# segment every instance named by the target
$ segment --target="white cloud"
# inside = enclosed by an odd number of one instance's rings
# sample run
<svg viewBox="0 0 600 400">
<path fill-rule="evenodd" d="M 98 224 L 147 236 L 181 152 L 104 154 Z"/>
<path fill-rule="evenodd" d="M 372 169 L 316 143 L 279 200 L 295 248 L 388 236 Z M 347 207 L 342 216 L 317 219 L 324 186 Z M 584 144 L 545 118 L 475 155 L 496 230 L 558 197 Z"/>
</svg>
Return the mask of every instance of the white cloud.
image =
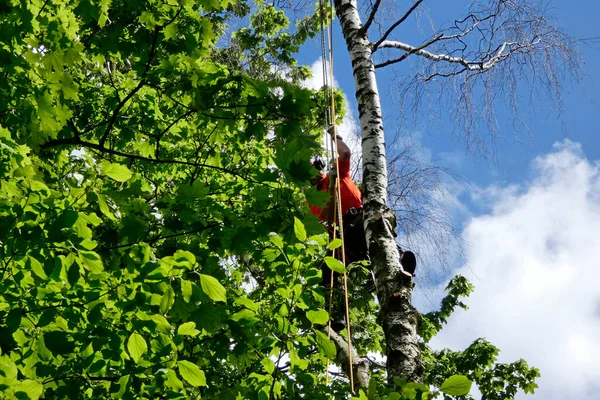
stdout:
<svg viewBox="0 0 600 400">
<path fill-rule="evenodd" d="M 433 344 L 436 348 L 462 349 L 479 337 L 485 337 L 501 349 L 499 362 L 510 362 L 523 358 L 541 370 L 542 377 L 538 380 L 539 388 L 534 396 L 521 395 L 519 399 L 598 399 L 600 378 L 600 266 L 598 251 L 600 247 L 600 163 L 587 161 L 578 143 L 566 141 L 555 145 L 553 152 L 535 159 L 532 165 L 534 178 L 527 186 L 491 187 L 477 193 L 476 199 L 488 202 L 490 214 L 472 218 L 463 233 L 467 244 L 467 267 L 458 272 L 470 278 L 477 288 L 468 301 L 470 311 L 456 313 Z"/>
</svg>

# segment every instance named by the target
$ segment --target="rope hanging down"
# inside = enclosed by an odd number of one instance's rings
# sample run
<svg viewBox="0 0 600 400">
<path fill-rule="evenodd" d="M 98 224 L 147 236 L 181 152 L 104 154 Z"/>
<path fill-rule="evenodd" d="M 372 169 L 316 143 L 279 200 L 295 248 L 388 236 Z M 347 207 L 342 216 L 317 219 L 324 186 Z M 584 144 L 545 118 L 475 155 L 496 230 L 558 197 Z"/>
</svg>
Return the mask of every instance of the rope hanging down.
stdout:
<svg viewBox="0 0 600 400">
<path fill-rule="evenodd" d="M 332 23 L 329 24 L 327 38 L 328 50 L 325 45 L 324 22 L 324 2 L 320 0 L 321 34 L 321 45 L 322 55 L 323 77 L 324 86 L 329 89 L 329 113 L 326 112 L 326 121 L 328 128 L 331 124 L 333 131 L 331 140 L 332 144 L 331 149 L 332 159 L 337 159 L 337 142 L 334 93 L 333 84 L 333 63 L 332 36 L 333 38 Z M 334 199 L 335 204 L 333 226 L 333 238 L 336 239 L 337 226 L 339 222 L 340 238 L 342 243 L 341 248 L 341 261 L 344 266 L 343 281 L 344 286 L 345 314 L 347 333 L 349 373 L 351 391 L 354 392 L 351 328 L 349 309 L 347 274 L 345 269 L 346 265 L 343 218 L 341 200 L 341 189 L 339 177 L 339 163 L 335 161 L 336 173 L 336 177 Z M 332 306 L 334 274 L 331 270 L 329 309 L 329 314 L 331 317 Z M 328 339 L 331 335 L 331 319 L 328 324 Z M 326 384 L 328 384 L 328 368 L 329 360 L 327 360 L 326 371 Z M 328 69 L 329 77 L 325 74 Z M 328 55 L 329 63 L 327 63 L 327 53 Z"/>
</svg>

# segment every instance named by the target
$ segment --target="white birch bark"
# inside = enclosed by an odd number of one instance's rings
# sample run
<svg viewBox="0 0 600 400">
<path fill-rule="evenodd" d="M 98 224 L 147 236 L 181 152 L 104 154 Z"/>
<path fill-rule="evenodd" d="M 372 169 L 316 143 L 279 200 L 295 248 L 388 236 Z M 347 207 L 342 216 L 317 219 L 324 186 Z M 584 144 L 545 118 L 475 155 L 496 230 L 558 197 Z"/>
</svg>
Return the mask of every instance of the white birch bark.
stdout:
<svg viewBox="0 0 600 400">
<path fill-rule="evenodd" d="M 351 347 L 352 357 L 350 357 L 348 343 L 343 337 L 334 331 L 330 331 L 329 334 L 336 347 L 337 351 L 336 360 L 346 374 L 349 375 L 349 360 L 352 360 L 353 376 L 358 387 L 368 388 L 370 382 L 369 365 L 370 363 L 366 357 L 360 357 L 354 347 Z M 323 333 L 328 334 L 327 329 L 323 329 Z"/>
<path fill-rule="evenodd" d="M 366 237 L 375 277 L 378 298 L 381 308 L 386 344 L 388 381 L 392 384 L 395 378 L 403 377 L 409 381 L 421 382 L 423 373 L 416 329 L 417 323 L 417 313 L 411 303 L 412 287 L 412 278 L 405 275 L 400 264 L 393 231 L 396 224 L 395 214 L 387 207 L 387 173 L 383 122 L 374 66 L 371 56 L 371 47 L 366 35 L 359 31 L 362 25 L 355 0 L 335 0 L 334 4 L 351 59 L 358 105 L 362 140 L 363 170 L 363 205 Z"/>
</svg>

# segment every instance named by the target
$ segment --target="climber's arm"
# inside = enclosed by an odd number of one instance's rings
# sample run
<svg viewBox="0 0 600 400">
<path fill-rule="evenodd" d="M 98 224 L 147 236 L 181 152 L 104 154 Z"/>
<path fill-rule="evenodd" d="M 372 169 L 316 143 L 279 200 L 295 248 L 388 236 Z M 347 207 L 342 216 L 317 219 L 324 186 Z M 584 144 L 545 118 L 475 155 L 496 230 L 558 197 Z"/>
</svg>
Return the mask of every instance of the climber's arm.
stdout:
<svg viewBox="0 0 600 400">
<path fill-rule="evenodd" d="M 350 160 L 351 152 L 348 146 L 344 142 L 341 136 L 337 134 L 333 125 L 327 130 L 330 136 L 337 144 L 337 151 L 339 159 L 345 161 Z M 337 135 L 337 140 L 335 139 Z"/>
</svg>

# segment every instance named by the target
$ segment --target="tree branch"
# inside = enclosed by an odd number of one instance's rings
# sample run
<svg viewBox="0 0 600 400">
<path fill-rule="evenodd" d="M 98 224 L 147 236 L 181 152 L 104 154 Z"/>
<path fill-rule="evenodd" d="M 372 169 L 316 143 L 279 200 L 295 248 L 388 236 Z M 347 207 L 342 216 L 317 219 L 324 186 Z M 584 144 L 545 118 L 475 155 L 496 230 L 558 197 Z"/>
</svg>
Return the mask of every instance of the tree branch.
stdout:
<svg viewBox="0 0 600 400">
<path fill-rule="evenodd" d="M 358 30 L 357 35 L 361 36 L 367 33 L 372 23 L 373 22 L 379 7 L 381 0 L 376 0 L 375 4 L 374 4 L 368 17 L 364 25 Z"/>
<path fill-rule="evenodd" d="M 354 347 L 352 347 L 352 360 L 353 376 L 356 377 L 359 387 L 368 387 L 370 379 L 369 368 L 370 361 L 365 357 L 360 357 Z M 330 338 L 334 343 L 337 349 L 337 353 L 336 360 L 345 372 L 349 375 L 349 362 L 348 343 L 343 337 L 334 331 L 332 329 L 329 333 Z M 328 334 L 327 328 L 323 328 L 323 333 Z"/>
<path fill-rule="evenodd" d="M 203 167 L 220 171 L 231 175 L 239 177 L 249 182 L 259 183 L 237 172 L 221 167 L 198 163 L 180 160 L 151 158 L 134 154 L 131 154 L 103 147 L 101 145 L 89 142 L 76 138 L 67 138 L 48 141 L 39 147 L 43 150 L 58 146 L 74 145 L 92 149 L 99 151 L 99 152 L 124 157 L 133 160 L 137 160 L 156 163 L 184 165 L 195 167 Z"/>
<path fill-rule="evenodd" d="M 495 13 L 480 19 L 477 15 L 471 14 L 461 20 L 455 21 L 455 29 L 460 29 L 458 25 L 461 24 L 470 19 L 474 21 L 471 26 L 457 33 L 448 35 L 441 33 L 433 37 L 429 40 L 407 52 L 398 58 L 386 61 L 375 65 L 375 68 L 380 68 L 403 61 L 409 56 L 420 50 L 422 50 L 439 41 L 458 39 L 459 41 L 477 28 L 479 24 L 495 17 L 498 14 Z M 381 42 L 379 47 L 386 47 Z"/>
<path fill-rule="evenodd" d="M 157 26 L 155 29 L 152 41 L 152 45 L 147 62 L 146 63 L 144 71 L 138 84 L 123 100 L 121 100 L 115 109 L 102 136 L 99 141 L 100 146 L 103 147 L 115 123 L 119 113 L 128 101 L 143 87 L 145 83 L 145 79 L 150 68 L 152 62 L 156 53 L 158 35 L 160 31 L 161 27 Z"/>
<path fill-rule="evenodd" d="M 461 57 L 451 56 L 447 54 L 438 54 L 430 52 L 419 47 L 415 47 L 398 41 L 386 41 L 382 42 L 380 47 L 385 48 L 395 48 L 406 51 L 407 53 L 419 55 L 432 61 L 444 61 L 459 64 L 464 66 L 466 70 L 473 71 L 483 71 L 491 69 L 502 60 L 510 56 L 511 52 L 527 47 L 535 45 L 539 43 L 539 39 L 535 39 L 531 42 L 523 45 L 513 42 L 505 42 L 499 46 L 489 60 L 485 61 L 470 61 Z M 378 68 L 391 64 L 393 60 L 379 64 L 374 67 Z M 508 46 L 509 51 L 506 52 Z"/>
<path fill-rule="evenodd" d="M 204 226 L 200 228 L 188 230 L 167 235 L 157 236 L 151 239 L 147 240 L 140 240 L 132 243 L 128 243 L 115 246 L 102 248 L 97 251 L 99 253 L 132 246 L 141 243 L 147 243 L 151 244 L 156 242 L 160 240 L 183 236 L 191 234 L 196 233 L 219 226 L 222 226 L 230 221 L 220 221 Z M 280 205 L 275 205 L 264 210 L 260 211 L 253 212 L 236 217 L 240 219 L 246 218 L 252 215 L 257 215 L 261 214 L 278 209 Z"/>
<path fill-rule="evenodd" d="M 409 10 L 405 13 L 403 17 L 391 26 L 383 35 L 372 47 L 372 53 L 375 53 L 382 43 L 384 42 L 394 29 L 404 22 L 414 11 L 421 4 L 423 0 L 417 0 Z"/>
<path fill-rule="evenodd" d="M 393 64 L 400 62 L 407 58 L 411 55 L 429 46 L 437 41 L 441 39 L 441 36 L 437 36 L 417 47 L 412 50 L 408 51 L 398 58 L 386 61 L 378 64 L 374 64 L 374 68 L 381 68 Z"/>
</svg>

